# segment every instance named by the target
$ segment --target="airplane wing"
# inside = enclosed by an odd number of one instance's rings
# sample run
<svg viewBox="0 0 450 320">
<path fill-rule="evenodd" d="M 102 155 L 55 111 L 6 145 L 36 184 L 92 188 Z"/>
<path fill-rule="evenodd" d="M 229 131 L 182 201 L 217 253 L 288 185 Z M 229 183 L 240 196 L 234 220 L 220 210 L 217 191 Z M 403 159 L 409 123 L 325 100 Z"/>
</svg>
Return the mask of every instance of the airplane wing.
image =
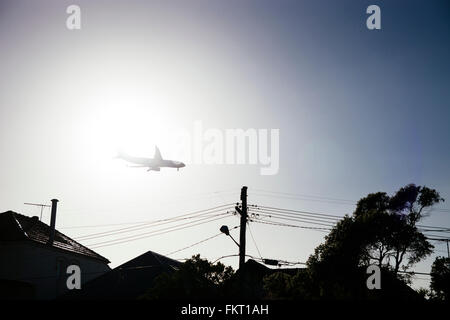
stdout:
<svg viewBox="0 0 450 320">
<path fill-rule="evenodd" d="M 159 149 L 156 145 L 155 147 L 154 159 L 157 160 L 162 160 L 162 157 Z"/>
</svg>

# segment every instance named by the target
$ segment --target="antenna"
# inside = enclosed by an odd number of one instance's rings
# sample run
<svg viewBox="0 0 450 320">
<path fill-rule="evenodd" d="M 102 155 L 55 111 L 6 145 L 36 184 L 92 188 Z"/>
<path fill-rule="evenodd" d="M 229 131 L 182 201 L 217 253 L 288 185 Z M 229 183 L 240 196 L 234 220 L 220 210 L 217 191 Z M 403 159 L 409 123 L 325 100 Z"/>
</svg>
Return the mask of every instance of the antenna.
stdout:
<svg viewBox="0 0 450 320">
<path fill-rule="evenodd" d="M 43 204 L 29 203 L 23 203 L 26 205 L 39 206 L 41 208 L 40 213 L 40 221 L 42 221 L 42 217 L 43 209 L 46 207 L 50 207 L 52 206 Z"/>
</svg>

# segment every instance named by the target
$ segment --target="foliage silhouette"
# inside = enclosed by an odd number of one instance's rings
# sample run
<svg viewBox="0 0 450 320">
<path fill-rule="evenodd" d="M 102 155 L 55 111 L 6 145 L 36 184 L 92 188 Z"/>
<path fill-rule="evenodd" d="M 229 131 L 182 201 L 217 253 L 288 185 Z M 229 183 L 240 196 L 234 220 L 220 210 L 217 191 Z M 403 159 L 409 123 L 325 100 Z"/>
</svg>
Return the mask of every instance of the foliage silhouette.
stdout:
<svg viewBox="0 0 450 320">
<path fill-rule="evenodd" d="M 439 202 L 444 201 L 436 190 L 411 184 L 399 189 L 392 197 L 383 192 L 370 194 L 359 201 L 352 216 L 346 216 L 336 224 L 331 231 L 325 238 L 325 242 L 316 247 L 314 254 L 310 256 L 307 262 L 307 270 L 299 272 L 296 276 L 280 275 L 271 275 L 264 279 L 268 297 L 278 299 L 289 297 L 301 299 L 373 299 L 395 296 L 395 292 L 414 297 L 411 292 L 400 285 L 398 280 L 409 282 L 409 276 L 400 274 L 401 269 L 406 270 L 433 252 L 433 247 L 419 230 L 416 225 L 424 215 L 424 210 Z M 370 264 L 377 264 L 382 272 L 384 282 L 389 285 L 380 292 L 368 291 L 365 282 L 368 276 L 365 271 Z"/>
<path fill-rule="evenodd" d="M 450 258 L 441 257 L 437 257 L 434 262 L 432 266 L 431 273 L 431 283 L 430 287 L 432 291 L 432 298 L 439 300 L 450 301 Z"/>
<path fill-rule="evenodd" d="M 203 299 L 214 299 L 223 296 L 225 283 L 233 276 L 234 271 L 231 267 L 227 267 L 220 262 L 213 264 L 207 260 L 200 258 L 200 255 L 195 255 L 183 263 L 178 270 L 170 274 L 166 273 L 161 274 L 156 280 L 155 285 L 141 298 L 146 299 Z"/>
<path fill-rule="evenodd" d="M 432 253 L 433 247 L 419 230 L 416 225 L 425 215 L 426 209 L 444 200 L 435 189 L 409 184 L 390 196 L 384 192 L 372 193 L 359 200 L 353 215 L 345 217 L 336 224 L 325 238 L 325 242 L 319 245 L 307 261 L 307 268 L 301 269 L 278 270 L 270 269 L 252 260 L 247 261 L 244 268 L 235 273 L 231 267 L 225 267 L 222 263 L 213 264 L 197 255 L 186 261 L 175 273 L 159 275 L 155 284 L 142 298 L 149 299 L 191 299 L 250 298 L 319 300 L 416 299 L 420 300 L 426 292 L 416 292 L 407 285 L 409 278 L 399 271 L 406 270 Z M 440 299 L 448 299 L 449 260 L 436 260 L 433 266 L 433 290 Z M 365 284 L 369 275 L 365 272 L 370 264 L 377 264 L 381 269 L 382 290 L 369 290 Z"/>
</svg>

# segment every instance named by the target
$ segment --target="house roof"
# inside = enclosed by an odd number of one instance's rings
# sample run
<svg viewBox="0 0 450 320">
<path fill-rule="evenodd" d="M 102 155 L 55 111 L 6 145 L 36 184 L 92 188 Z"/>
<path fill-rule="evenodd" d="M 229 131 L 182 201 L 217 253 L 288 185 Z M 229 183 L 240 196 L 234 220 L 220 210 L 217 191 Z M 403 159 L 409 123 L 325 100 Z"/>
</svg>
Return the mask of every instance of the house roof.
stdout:
<svg viewBox="0 0 450 320">
<path fill-rule="evenodd" d="M 51 227 L 39 220 L 38 217 L 29 217 L 12 211 L 8 211 L 0 214 L 0 241 L 8 242 L 11 241 L 32 241 L 41 244 L 48 245 L 48 243 Z M 84 246 L 55 229 L 55 238 L 52 247 L 100 260 L 106 263 L 110 262 L 109 260 L 90 249 Z"/>
<path fill-rule="evenodd" d="M 368 290 L 366 286 L 366 281 L 368 276 L 365 267 L 360 267 L 352 274 L 350 279 L 347 279 L 349 286 L 349 293 L 354 294 L 353 298 L 360 300 L 370 299 L 371 300 L 382 299 L 391 300 L 395 299 L 403 301 L 407 300 L 416 301 L 423 301 L 423 298 L 413 289 L 403 281 L 399 279 L 392 273 L 383 269 L 381 270 L 382 286 L 382 290 Z M 235 276 L 235 280 L 245 284 L 242 292 L 246 298 L 259 299 L 264 298 L 265 294 L 263 288 L 264 276 L 271 275 L 277 273 L 284 273 L 293 276 L 299 273 L 307 272 L 307 268 L 283 268 L 271 269 L 262 264 L 251 259 L 245 262 L 243 269 L 245 270 L 244 279 L 238 274 L 243 271 L 238 270 Z M 321 299 L 336 299 L 331 295 L 330 297 L 324 297 Z"/>
<path fill-rule="evenodd" d="M 151 251 L 149 251 L 141 255 L 94 279 L 84 284 L 82 290 L 74 290 L 61 297 L 61 299 L 85 299 L 89 300 L 98 299 L 136 299 L 145 293 L 153 284 L 157 276 L 164 272 L 174 272 L 182 263 Z"/>
</svg>

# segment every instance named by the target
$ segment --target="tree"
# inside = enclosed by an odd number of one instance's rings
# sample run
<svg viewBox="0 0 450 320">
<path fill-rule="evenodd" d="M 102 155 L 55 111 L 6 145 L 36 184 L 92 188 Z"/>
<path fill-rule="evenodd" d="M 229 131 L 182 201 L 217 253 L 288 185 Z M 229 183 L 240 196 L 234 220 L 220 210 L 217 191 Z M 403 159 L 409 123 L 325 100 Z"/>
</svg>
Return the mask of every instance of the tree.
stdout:
<svg viewBox="0 0 450 320">
<path fill-rule="evenodd" d="M 317 287 L 316 283 L 313 283 L 313 279 L 307 268 L 303 269 L 299 269 L 297 273 L 293 275 L 284 272 L 280 270 L 264 277 L 263 281 L 263 285 L 265 293 L 265 298 L 273 300 L 311 300 L 320 298 L 315 289 Z"/>
<path fill-rule="evenodd" d="M 428 242 L 426 238 L 417 228 L 417 223 L 426 215 L 424 210 L 438 203 L 444 201 L 436 190 L 425 187 L 417 186 L 412 183 L 396 191 L 398 192 L 390 198 L 386 193 L 382 192 L 371 194 L 360 200 L 354 213 L 355 220 L 359 220 L 374 228 L 367 230 L 367 244 L 365 248 L 365 256 L 367 264 L 374 261 L 381 267 L 387 267 L 392 269 L 396 275 L 401 268 L 406 270 L 421 260 L 432 252 L 433 246 Z"/>
<path fill-rule="evenodd" d="M 232 276 L 235 273 L 231 267 L 227 267 L 221 263 L 214 264 L 205 259 L 201 259 L 199 255 L 194 255 L 180 266 L 178 270 L 170 274 L 164 273 L 157 277 L 155 284 L 142 298 L 147 299 L 209 299 L 218 298 L 224 295 L 224 288 L 227 282 Z"/>
<path fill-rule="evenodd" d="M 431 283 L 430 287 L 433 293 L 433 298 L 440 300 L 450 301 L 450 258 L 441 257 L 437 257 L 434 262 L 432 266 L 431 273 Z"/>
<path fill-rule="evenodd" d="M 313 283 L 308 294 L 310 299 L 352 299 L 356 297 L 362 297 L 361 292 L 364 288 L 365 283 L 363 279 L 363 273 L 360 267 L 364 263 L 365 254 L 364 247 L 368 244 L 365 231 L 364 224 L 352 217 L 346 216 L 336 224 L 325 238 L 325 242 L 316 247 L 314 254 L 310 256 L 307 262 L 308 273 L 307 274 L 308 279 L 302 281 L 308 283 Z"/>
<path fill-rule="evenodd" d="M 421 299 L 426 299 L 430 298 L 431 294 L 430 290 L 426 288 L 422 288 L 422 287 L 416 290 L 416 292 L 423 298 Z"/>
<path fill-rule="evenodd" d="M 288 274 L 281 272 L 276 272 L 268 276 L 264 277 L 263 281 L 264 283 L 264 289 L 266 293 L 266 297 L 270 299 L 293 299 L 294 295 L 293 288 L 294 288 L 292 276 Z"/>
<path fill-rule="evenodd" d="M 427 256 L 432 253 L 433 247 L 418 229 L 417 224 L 425 214 L 427 208 L 443 200 L 436 190 L 411 184 L 402 188 L 391 197 L 383 192 L 371 194 L 360 200 L 352 216 L 346 216 L 336 224 L 325 238 L 325 242 L 316 248 L 314 254 L 310 256 L 307 263 L 312 281 L 317 284 L 315 292 L 311 292 L 312 296 L 327 297 L 338 297 L 353 296 L 361 291 L 360 280 L 356 280 L 356 275 L 361 276 L 361 270 L 370 264 L 376 263 L 384 272 L 391 272 L 398 278 L 408 280 L 405 276 L 399 276 L 400 269 L 407 269 Z"/>
</svg>

